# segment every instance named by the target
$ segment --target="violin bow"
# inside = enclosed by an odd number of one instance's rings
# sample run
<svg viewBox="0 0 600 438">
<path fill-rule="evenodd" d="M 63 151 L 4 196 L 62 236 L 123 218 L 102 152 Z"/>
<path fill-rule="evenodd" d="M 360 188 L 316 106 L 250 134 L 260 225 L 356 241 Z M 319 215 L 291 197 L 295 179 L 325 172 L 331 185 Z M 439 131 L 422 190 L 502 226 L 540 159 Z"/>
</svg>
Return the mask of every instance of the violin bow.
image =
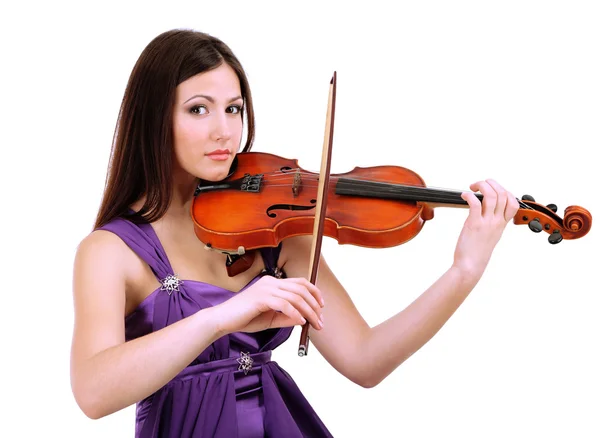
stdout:
<svg viewBox="0 0 600 438">
<path fill-rule="evenodd" d="M 327 195 L 328 191 L 333 139 L 336 87 L 336 72 L 334 71 L 330 84 L 324 138 L 317 196 L 316 212 L 314 220 L 313 236 L 311 248 L 309 271 L 309 281 L 314 285 L 316 285 L 321 252 L 321 248 L 325 218 L 325 213 L 327 206 Z M 298 352 L 301 357 L 307 355 L 309 342 L 309 324 L 308 320 L 302 327 Z"/>
</svg>

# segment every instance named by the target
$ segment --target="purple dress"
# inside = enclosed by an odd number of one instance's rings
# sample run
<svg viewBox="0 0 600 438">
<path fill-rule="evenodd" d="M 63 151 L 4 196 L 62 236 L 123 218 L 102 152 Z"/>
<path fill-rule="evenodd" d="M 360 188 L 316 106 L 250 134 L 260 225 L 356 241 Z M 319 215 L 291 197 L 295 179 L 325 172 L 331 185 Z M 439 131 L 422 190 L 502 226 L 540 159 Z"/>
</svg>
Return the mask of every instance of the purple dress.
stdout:
<svg viewBox="0 0 600 438">
<path fill-rule="evenodd" d="M 194 438 L 315 437 L 328 437 L 332 436 L 303 395 L 289 374 L 271 359 L 271 351 L 287 340 L 294 328 L 282 328 L 253 333 L 234 333 L 220 338 L 203 351 L 197 358 L 161 389 L 136 404 L 136 438 Z M 135 224 L 122 218 L 117 218 L 100 228 L 115 233 L 140 257 L 150 266 L 162 286 L 153 291 L 125 320 L 126 340 L 131 340 L 163 328 L 202 309 L 222 303 L 237 293 L 207 283 L 183 279 L 181 284 L 171 283 L 174 287 L 168 288 L 168 277 L 174 274 L 163 248 L 152 226 L 148 224 Z M 246 285 L 243 290 L 256 282 L 261 276 L 273 274 L 280 248 L 261 249 L 266 269 Z"/>
</svg>

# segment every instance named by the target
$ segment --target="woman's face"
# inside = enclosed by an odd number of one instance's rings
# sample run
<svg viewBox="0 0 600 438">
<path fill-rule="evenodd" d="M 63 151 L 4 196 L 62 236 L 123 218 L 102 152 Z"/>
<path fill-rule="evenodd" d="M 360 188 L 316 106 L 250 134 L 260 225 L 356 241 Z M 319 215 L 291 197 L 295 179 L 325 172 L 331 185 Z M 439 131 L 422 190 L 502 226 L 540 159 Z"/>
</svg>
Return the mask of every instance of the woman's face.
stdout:
<svg viewBox="0 0 600 438">
<path fill-rule="evenodd" d="M 173 121 L 176 166 L 197 178 L 216 182 L 226 177 L 240 145 L 243 126 L 241 111 L 243 103 L 238 76 L 228 64 L 224 63 L 215 69 L 194 76 L 183 82 L 177 87 Z"/>
</svg>

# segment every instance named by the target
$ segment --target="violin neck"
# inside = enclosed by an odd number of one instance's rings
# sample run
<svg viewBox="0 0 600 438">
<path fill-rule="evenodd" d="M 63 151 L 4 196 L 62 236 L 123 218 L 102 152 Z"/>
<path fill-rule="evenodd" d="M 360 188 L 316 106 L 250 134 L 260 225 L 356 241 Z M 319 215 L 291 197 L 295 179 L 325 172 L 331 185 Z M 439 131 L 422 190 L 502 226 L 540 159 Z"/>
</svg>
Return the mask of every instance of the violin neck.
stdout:
<svg viewBox="0 0 600 438">
<path fill-rule="evenodd" d="M 358 180 L 349 178 L 339 178 L 336 185 L 335 193 L 341 195 L 361 196 L 365 197 L 386 199 L 422 202 L 442 206 L 467 207 L 468 203 L 461 198 L 461 191 L 428 188 L 419 186 L 410 186 L 406 185 L 373 181 Z M 479 199 L 483 199 L 482 194 L 475 194 Z"/>
</svg>

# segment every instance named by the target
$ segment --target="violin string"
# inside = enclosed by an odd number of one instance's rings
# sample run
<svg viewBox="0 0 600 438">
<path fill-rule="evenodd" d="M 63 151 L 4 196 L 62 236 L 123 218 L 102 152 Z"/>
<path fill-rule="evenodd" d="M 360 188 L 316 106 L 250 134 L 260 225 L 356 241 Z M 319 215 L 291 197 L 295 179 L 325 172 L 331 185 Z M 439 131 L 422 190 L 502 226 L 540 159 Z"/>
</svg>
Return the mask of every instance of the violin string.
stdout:
<svg viewBox="0 0 600 438">
<path fill-rule="evenodd" d="M 344 179 L 345 184 L 351 184 L 355 183 L 360 184 L 364 182 L 383 185 L 396 184 L 404 188 L 409 189 L 413 187 L 417 190 L 423 189 L 438 190 L 446 192 L 461 194 L 461 191 L 439 187 L 431 186 L 424 187 L 420 185 L 402 184 L 393 183 L 376 180 L 372 180 L 367 178 L 354 177 L 352 178 Z M 302 181 L 306 181 L 306 180 L 318 182 L 319 176 L 311 173 L 305 173 L 304 171 L 300 171 L 294 174 L 288 173 L 275 172 L 265 175 L 275 175 L 267 180 L 271 181 L 277 178 L 281 178 L 285 179 L 298 173 L 302 175 L 306 174 L 307 177 L 302 179 Z M 344 176 L 331 176 L 329 181 L 336 180 Z"/>
<path fill-rule="evenodd" d="M 345 183 L 351 184 L 354 183 L 360 184 L 364 182 L 383 185 L 396 184 L 405 188 L 409 188 L 413 187 L 418 190 L 421 189 L 427 189 L 445 191 L 445 192 L 462 193 L 458 191 L 445 188 L 430 186 L 425 187 L 418 185 L 390 183 L 377 180 L 372 180 L 367 178 L 353 177 L 352 178 L 344 179 Z M 298 174 L 306 177 L 301 179 L 306 182 L 306 180 L 318 182 L 319 176 L 315 174 L 300 170 L 295 173 L 293 169 L 285 173 L 278 171 L 266 174 L 267 176 L 272 175 L 268 180 L 269 181 L 280 178 L 284 179 L 291 178 Z M 330 181 L 334 181 L 340 178 L 345 178 L 342 176 L 330 176 Z"/>
<path fill-rule="evenodd" d="M 419 195 L 424 191 L 429 192 L 426 199 L 430 202 L 448 202 L 453 203 L 457 200 L 456 196 L 460 196 L 460 192 L 455 190 L 439 189 L 434 189 L 430 187 L 403 185 L 398 184 L 394 185 L 379 181 L 374 181 L 364 178 L 344 179 L 345 187 L 353 186 L 363 187 L 365 183 L 377 186 L 379 192 L 394 193 L 403 192 L 409 194 L 415 198 L 414 200 L 419 200 Z M 307 178 L 303 180 L 303 187 L 316 187 L 318 184 L 305 184 L 306 180 L 318 182 L 318 176 L 309 173 Z M 289 180 L 292 175 L 286 174 L 279 174 L 266 180 L 270 182 L 274 180 Z M 532 210 L 534 209 L 516 198 L 521 208 L 524 209 Z M 291 182 L 284 184 L 278 184 L 281 186 L 291 186 Z M 334 184 L 337 177 L 333 177 Z M 434 192 L 440 190 L 436 193 Z"/>
<path fill-rule="evenodd" d="M 424 201 L 431 202 L 456 204 L 458 200 L 456 196 L 452 196 L 449 194 L 440 193 L 436 194 L 427 194 L 426 199 L 420 193 L 414 194 L 405 193 L 406 197 L 405 200 Z M 346 187 L 346 193 L 343 195 L 361 195 L 364 189 L 362 187 L 358 188 L 354 192 Z M 287 183 L 285 184 L 269 184 L 270 187 L 291 187 L 292 183 Z M 315 184 L 303 184 L 302 187 L 307 188 L 316 188 L 319 186 Z M 385 191 L 379 190 L 379 193 L 398 194 L 396 190 L 390 190 Z M 534 210 L 527 205 L 519 201 L 521 208 L 530 210 Z"/>
<path fill-rule="evenodd" d="M 427 197 L 430 202 L 454 202 L 456 195 L 460 197 L 461 191 L 432 187 L 434 186 L 425 187 L 417 185 L 390 183 L 379 181 L 374 181 L 367 178 L 353 178 L 344 179 L 344 184 L 347 188 L 349 186 L 364 187 L 365 183 L 376 186 L 378 191 L 384 191 L 388 193 L 398 193 L 399 190 L 403 192 L 416 196 L 424 191 L 429 192 Z M 286 181 L 291 180 L 292 182 L 278 185 L 291 185 L 296 175 L 301 175 L 302 186 L 307 187 L 318 187 L 319 175 L 305 171 L 291 169 L 286 172 L 276 171 L 262 175 L 269 177 L 262 180 L 268 182 L 273 186 L 272 182 Z M 521 209 L 535 210 L 517 198 L 516 198 Z M 330 177 L 330 184 L 337 183 L 337 180 L 344 177 L 338 176 Z M 306 184 L 307 181 L 314 182 L 316 184 Z"/>
</svg>

